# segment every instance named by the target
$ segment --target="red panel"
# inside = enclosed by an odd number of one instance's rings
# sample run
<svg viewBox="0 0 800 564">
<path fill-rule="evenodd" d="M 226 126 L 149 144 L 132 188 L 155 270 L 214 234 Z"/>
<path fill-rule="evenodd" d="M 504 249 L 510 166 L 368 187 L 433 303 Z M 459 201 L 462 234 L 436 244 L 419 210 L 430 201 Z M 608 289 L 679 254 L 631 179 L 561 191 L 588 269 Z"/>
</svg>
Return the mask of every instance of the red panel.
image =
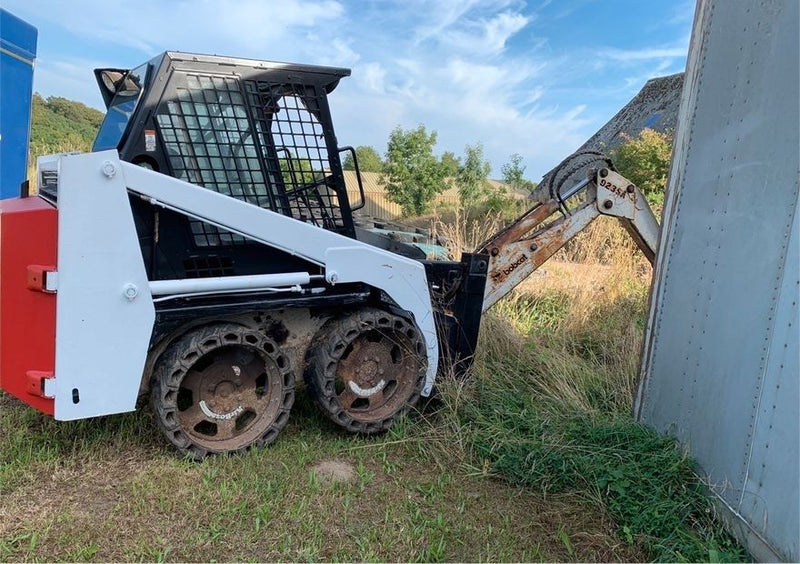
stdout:
<svg viewBox="0 0 800 564">
<path fill-rule="evenodd" d="M 53 373 L 55 366 L 56 295 L 29 288 L 29 284 L 36 288 L 31 277 L 44 270 L 55 268 L 57 256 L 57 209 L 38 197 L 0 200 L 0 388 L 41 411 L 53 416 L 55 400 L 41 396 L 41 387 L 33 383 L 31 374 L 39 378 Z"/>
</svg>

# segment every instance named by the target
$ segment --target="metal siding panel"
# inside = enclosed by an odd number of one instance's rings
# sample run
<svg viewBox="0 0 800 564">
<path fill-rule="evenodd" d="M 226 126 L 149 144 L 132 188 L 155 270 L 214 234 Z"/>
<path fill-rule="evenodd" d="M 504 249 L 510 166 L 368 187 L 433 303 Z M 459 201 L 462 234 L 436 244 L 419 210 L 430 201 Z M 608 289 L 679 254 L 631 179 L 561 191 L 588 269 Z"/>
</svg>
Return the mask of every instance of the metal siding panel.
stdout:
<svg viewBox="0 0 800 564">
<path fill-rule="evenodd" d="M 776 370 L 776 346 L 790 337 L 776 319 L 776 304 L 785 309 L 797 296 L 797 287 L 785 287 L 797 278 L 797 250 L 787 251 L 788 238 L 798 205 L 798 83 L 798 2 L 777 0 L 754 3 L 707 0 L 698 5 L 665 215 L 663 241 L 656 274 L 637 409 L 639 419 L 677 438 L 695 456 L 718 494 L 785 556 L 797 560 L 797 467 L 797 352 L 793 369 Z M 778 528 L 763 525 L 764 512 L 770 515 L 769 523 L 782 522 Z M 764 463 L 761 482 L 751 469 Z M 788 430 L 782 435 L 769 430 L 769 424 Z M 767 452 L 767 441 L 785 453 Z M 763 414 L 764 406 L 776 406 L 773 413 Z"/>
<path fill-rule="evenodd" d="M 800 210 L 796 209 L 793 228 L 787 254 L 787 262 L 775 311 L 775 324 L 771 339 L 766 371 L 757 413 L 757 418 L 746 483 L 741 498 L 740 511 L 759 533 L 770 538 L 797 562 L 800 551 L 800 516 L 797 507 L 800 488 L 800 453 L 798 449 L 798 432 L 800 428 L 800 388 L 797 383 L 800 370 L 798 299 L 800 284 Z"/>
</svg>

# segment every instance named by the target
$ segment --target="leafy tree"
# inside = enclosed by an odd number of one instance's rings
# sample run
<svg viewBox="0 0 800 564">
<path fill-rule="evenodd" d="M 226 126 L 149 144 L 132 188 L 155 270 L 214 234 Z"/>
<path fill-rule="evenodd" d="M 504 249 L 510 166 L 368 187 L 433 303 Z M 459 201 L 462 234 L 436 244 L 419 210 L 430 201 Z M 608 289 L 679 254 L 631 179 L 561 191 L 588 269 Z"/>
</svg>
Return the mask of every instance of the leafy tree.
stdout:
<svg viewBox="0 0 800 564">
<path fill-rule="evenodd" d="M 455 178 L 458 174 L 461 163 L 459 158 L 455 156 L 454 152 L 449 151 L 445 151 L 441 157 L 441 163 L 445 168 L 447 176 Z"/>
<path fill-rule="evenodd" d="M 525 179 L 524 174 L 526 166 L 522 164 L 523 157 L 517 153 L 510 155 L 510 161 L 502 166 L 501 170 L 504 182 L 509 185 L 515 190 L 523 190 L 532 193 L 537 188 L 538 183 Z"/>
<path fill-rule="evenodd" d="M 383 172 L 384 164 L 377 150 L 371 146 L 357 146 L 355 150 L 358 162 L 360 172 Z M 352 154 L 347 152 L 342 166 L 346 170 L 355 170 Z"/>
<path fill-rule="evenodd" d="M 433 154 L 433 148 L 436 142 L 437 135 L 435 131 L 428 133 L 423 124 L 414 129 L 405 131 L 399 126 L 391 132 L 386 153 L 386 176 L 381 178 L 381 182 L 385 185 L 388 197 L 392 201 L 402 206 L 405 215 L 419 215 L 427 211 L 433 198 L 444 189 L 444 179 L 446 175 L 446 168 Z"/>
<path fill-rule="evenodd" d="M 672 143 L 672 136 L 667 133 L 661 133 L 646 127 L 635 137 L 626 136 L 625 142 L 610 153 L 612 159 L 620 173 L 637 185 L 651 203 L 659 205 L 663 204 L 667 177 L 671 161 Z"/>
<path fill-rule="evenodd" d="M 524 180 L 523 176 L 526 166 L 522 165 L 522 156 L 517 153 L 513 153 L 510 157 L 510 162 L 506 163 L 501 166 L 501 171 L 504 182 L 516 189 L 520 188 Z"/>
<path fill-rule="evenodd" d="M 504 218 L 509 219 L 516 219 L 526 206 L 524 201 L 521 201 L 512 197 L 507 187 L 500 185 L 496 187 L 492 187 L 487 191 L 484 203 L 488 210 L 501 213 Z"/>
<path fill-rule="evenodd" d="M 487 179 L 491 169 L 490 163 L 484 159 L 483 147 L 480 142 L 474 146 L 465 146 L 465 156 L 463 164 L 458 169 L 456 180 L 461 201 L 463 205 L 472 205 L 478 202 L 487 192 Z"/>
</svg>

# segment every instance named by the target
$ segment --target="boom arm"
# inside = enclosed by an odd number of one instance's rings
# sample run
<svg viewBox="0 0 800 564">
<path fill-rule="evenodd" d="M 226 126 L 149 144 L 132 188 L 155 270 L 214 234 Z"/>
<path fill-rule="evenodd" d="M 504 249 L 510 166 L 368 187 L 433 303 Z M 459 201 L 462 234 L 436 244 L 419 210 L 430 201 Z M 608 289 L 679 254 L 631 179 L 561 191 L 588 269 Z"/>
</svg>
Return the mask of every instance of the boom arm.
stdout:
<svg viewBox="0 0 800 564">
<path fill-rule="evenodd" d="M 569 241 L 600 215 L 617 217 L 650 262 L 654 262 L 658 241 L 659 225 L 645 198 L 637 187 L 620 174 L 608 168 L 601 168 L 585 180 L 572 187 L 558 199 L 553 198 L 532 208 L 512 224 L 485 243 L 478 252 L 489 254 L 488 278 L 484 295 L 483 312 L 489 308 L 523 281 Z M 577 208 L 548 224 L 544 222 L 559 211 L 565 201 L 585 194 L 585 199 Z"/>
</svg>

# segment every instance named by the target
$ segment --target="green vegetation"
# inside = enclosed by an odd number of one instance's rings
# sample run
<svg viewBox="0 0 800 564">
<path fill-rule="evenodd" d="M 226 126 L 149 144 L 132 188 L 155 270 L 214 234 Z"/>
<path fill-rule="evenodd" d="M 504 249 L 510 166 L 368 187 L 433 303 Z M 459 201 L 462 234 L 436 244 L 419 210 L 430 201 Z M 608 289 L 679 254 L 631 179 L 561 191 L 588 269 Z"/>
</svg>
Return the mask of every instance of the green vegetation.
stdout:
<svg viewBox="0 0 800 564">
<path fill-rule="evenodd" d="M 747 558 L 741 548 L 726 534 L 715 517 L 714 506 L 691 461 L 674 442 L 635 422 L 630 415 L 645 323 L 650 269 L 615 223 L 597 223 L 579 238 L 580 248 L 558 254 L 561 262 L 582 255 L 584 263 L 549 262 L 546 277 L 523 287 L 499 303 L 484 321 L 483 338 L 470 381 L 443 387 L 452 442 L 463 445 L 476 469 L 549 494 L 574 492 L 602 508 L 612 517 L 619 537 L 630 546 L 643 550 L 649 559 L 664 561 L 735 561 Z M 602 256 L 604 264 L 598 263 L 594 256 Z"/>
<path fill-rule="evenodd" d="M 444 151 L 441 157 L 442 164 L 445 168 L 447 177 L 455 177 L 458 173 L 461 162 L 460 158 L 456 156 L 453 152 L 449 151 Z"/>
<path fill-rule="evenodd" d="M 300 393 L 290 423 L 273 446 L 238 456 L 213 458 L 198 464 L 179 458 L 164 443 L 148 411 L 78 422 L 55 422 L 0 393 L 0 561 L 462 561 L 637 560 L 642 553 L 620 544 L 603 514 L 586 502 L 571 495 L 546 496 L 481 475 L 470 475 L 449 450 L 443 452 L 428 434 L 436 430 L 418 415 L 401 421 L 387 434 L 373 439 L 348 435 L 319 415 L 307 397 Z M 571 539 L 571 552 L 564 546 L 564 537 Z"/>
<path fill-rule="evenodd" d="M 523 158 L 518 153 L 514 153 L 509 158 L 509 162 L 501 166 L 501 171 L 504 182 L 511 186 L 514 190 L 524 190 L 529 192 L 533 192 L 538 184 L 524 178 L 524 174 L 526 166 L 522 164 Z"/>
<path fill-rule="evenodd" d="M 426 212 L 436 195 L 444 190 L 446 170 L 442 163 L 432 154 L 437 136 L 436 131 L 428 133 L 423 124 L 414 129 L 406 131 L 399 126 L 391 132 L 386 154 L 385 178 L 381 178 L 385 185 L 387 194 L 390 200 L 402 206 L 405 215 L 420 215 Z"/>
<path fill-rule="evenodd" d="M 72 151 L 78 151 L 85 152 L 90 150 L 104 114 L 79 102 L 72 101 L 59 97 L 50 97 L 46 99 L 37 93 L 33 95 L 32 108 L 32 116 L 30 149 L 32 160 L 41 155 Z"/>
<path fill-rule="evenodd" d="M 479 143 L 474 146 L 467 145 L 465 148 L 465 155 L 463 163 L 458 168 L 455 180 L 461 202 L 465 206 L 470 206 L 476 204 L 485 197 L 489 189 L 488 176 L 491 171 L 491 166 L 489 162 L 484 159 L 483 146 Z"/>
<path fill-rule="evenodd" d="M 360 172 L 382 172 L 384 168 L 384 163 L 376 149 L 371 146 L 357 146 L 355 150 Z M 355 170 L 354 162 L 351 153 L 347 152 L 342 165 L 344 170 Z"/>
<path fill-rule="evenodd" d="M 620 172 L 640 188 L 651 204 L 663 205 L 667 178 L 671 161 L 672 145 L 673 141 L 672 135 L 645 128 L 637 137 L 627 137 L 621 146 L 612 151 L 610 156 Z"/>
</svg>

